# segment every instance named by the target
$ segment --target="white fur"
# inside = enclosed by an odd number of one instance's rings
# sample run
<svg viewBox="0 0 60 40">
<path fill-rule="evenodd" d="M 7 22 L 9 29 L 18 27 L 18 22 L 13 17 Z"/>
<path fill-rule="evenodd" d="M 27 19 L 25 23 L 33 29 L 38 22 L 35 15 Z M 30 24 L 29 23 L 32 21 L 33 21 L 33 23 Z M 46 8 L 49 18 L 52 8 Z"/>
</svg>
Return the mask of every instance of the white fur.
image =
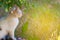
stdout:
<svg viewBox="0 0 60 40">
<path fill-rule="evenodd" d="M 15 40 L 14 36 L 14 32 L 19 22 L 18 18 L 22 16 L 22 12 L 18 7 L 16 11 L 14 11 L 15 9 L 11 11 L 13 13 L 11 13 L 6 17 L 1 18 L 0 21 L 0 28 L 3 30 L 0 30 L 0 39 L 7 35 L 9 32 L 10 37 Z"/>
<path fill-rule="evenodd" d="M 14 32 L 17 26 L 19 22 L 18 18 L 10 18 L 9 20 L 9 17 L 4 20 L 0 20 L 0 28 L 2 28 L 2 30 L 0 30 L 0 39 L 4 37 L 6 35 L 8 34 L 6 33 L 10 33 L 10 35 L 13 35 L 12 38 L 13 36 L 14 38 L 14 33 L 11 32 Z"/>
</svg>

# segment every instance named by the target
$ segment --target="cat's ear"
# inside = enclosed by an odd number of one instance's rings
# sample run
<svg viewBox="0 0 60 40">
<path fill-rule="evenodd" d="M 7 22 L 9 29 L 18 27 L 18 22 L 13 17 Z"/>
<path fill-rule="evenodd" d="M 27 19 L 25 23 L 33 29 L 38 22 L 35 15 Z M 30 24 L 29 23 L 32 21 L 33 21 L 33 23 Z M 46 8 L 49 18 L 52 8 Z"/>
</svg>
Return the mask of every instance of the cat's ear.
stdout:
<svg viewBox="0 0 60 40">
<path fill-rule="evenodd" d="M 16 12 L 19 7 L 15 5 L 11 8 L 10 12 L 12 13 Z"/>
</svg>

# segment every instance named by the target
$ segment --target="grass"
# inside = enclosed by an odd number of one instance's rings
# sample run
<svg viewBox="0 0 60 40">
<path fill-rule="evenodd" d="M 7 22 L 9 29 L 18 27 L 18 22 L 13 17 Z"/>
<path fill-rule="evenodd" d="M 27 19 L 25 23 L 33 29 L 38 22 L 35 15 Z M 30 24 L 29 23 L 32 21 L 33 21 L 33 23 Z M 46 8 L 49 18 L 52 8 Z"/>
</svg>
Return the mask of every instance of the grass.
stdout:
<svg viewBox="0 0 60 40">
<path fill-rule="evenodd" d="M 37 7 L 38 8 L 33 8 L 27 11 L 27 18 L 26 16 L 27 21 L 23 24 L 22 28 L 21 32 L 22 31 L 20 34 L 21 37 L 26 38 L 26 40 L 59 40 L 59 36 L 58 38 L 60 30 L 60 13 L 59 9 L 60 7 L 55 5 L 56 4 L 52 5 L 49 4 L 47 5 L 48 4 L 44 4 Z M 17 33 L 19 33 L 19 30 L 21 29 L 19 29 Z M 51 7 L 50 8 L 50 6 L 51 6 Z M 17 34 L 17 36 L 18 36 L 18 35 Z"/>
</svg>

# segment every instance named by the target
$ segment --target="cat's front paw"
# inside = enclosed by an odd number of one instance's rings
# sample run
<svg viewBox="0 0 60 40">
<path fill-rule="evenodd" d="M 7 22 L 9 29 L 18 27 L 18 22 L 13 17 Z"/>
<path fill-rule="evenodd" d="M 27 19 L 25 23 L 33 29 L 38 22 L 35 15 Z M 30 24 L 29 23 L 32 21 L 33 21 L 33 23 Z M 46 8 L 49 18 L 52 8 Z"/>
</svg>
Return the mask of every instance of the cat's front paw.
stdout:
<svg viewBox="0 0 60 40">
<path fill-rule="evenodd" d="M 18 37 L 17 40 L 22 40 L 22 38 Z"/>
<path fill-rule="evenodd" d="M 14 40 L 18 40 L 16 38 L 12 38 Z"/>
</svg>

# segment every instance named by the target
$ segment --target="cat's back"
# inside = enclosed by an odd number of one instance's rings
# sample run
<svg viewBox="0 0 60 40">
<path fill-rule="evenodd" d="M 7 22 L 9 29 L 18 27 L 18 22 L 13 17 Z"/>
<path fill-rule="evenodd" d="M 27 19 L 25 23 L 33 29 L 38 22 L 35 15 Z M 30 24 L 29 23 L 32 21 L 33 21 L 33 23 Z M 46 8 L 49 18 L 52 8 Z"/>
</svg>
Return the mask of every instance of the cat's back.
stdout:
<svg viewBox="0 0 60 40">
<path fill-rule="evenodd" d="M 9 14 L 7 14 L 9 13 L 5 11 L 3 7 L 0 7 L 0 23 L 5 21 Z"/>
</svg>

